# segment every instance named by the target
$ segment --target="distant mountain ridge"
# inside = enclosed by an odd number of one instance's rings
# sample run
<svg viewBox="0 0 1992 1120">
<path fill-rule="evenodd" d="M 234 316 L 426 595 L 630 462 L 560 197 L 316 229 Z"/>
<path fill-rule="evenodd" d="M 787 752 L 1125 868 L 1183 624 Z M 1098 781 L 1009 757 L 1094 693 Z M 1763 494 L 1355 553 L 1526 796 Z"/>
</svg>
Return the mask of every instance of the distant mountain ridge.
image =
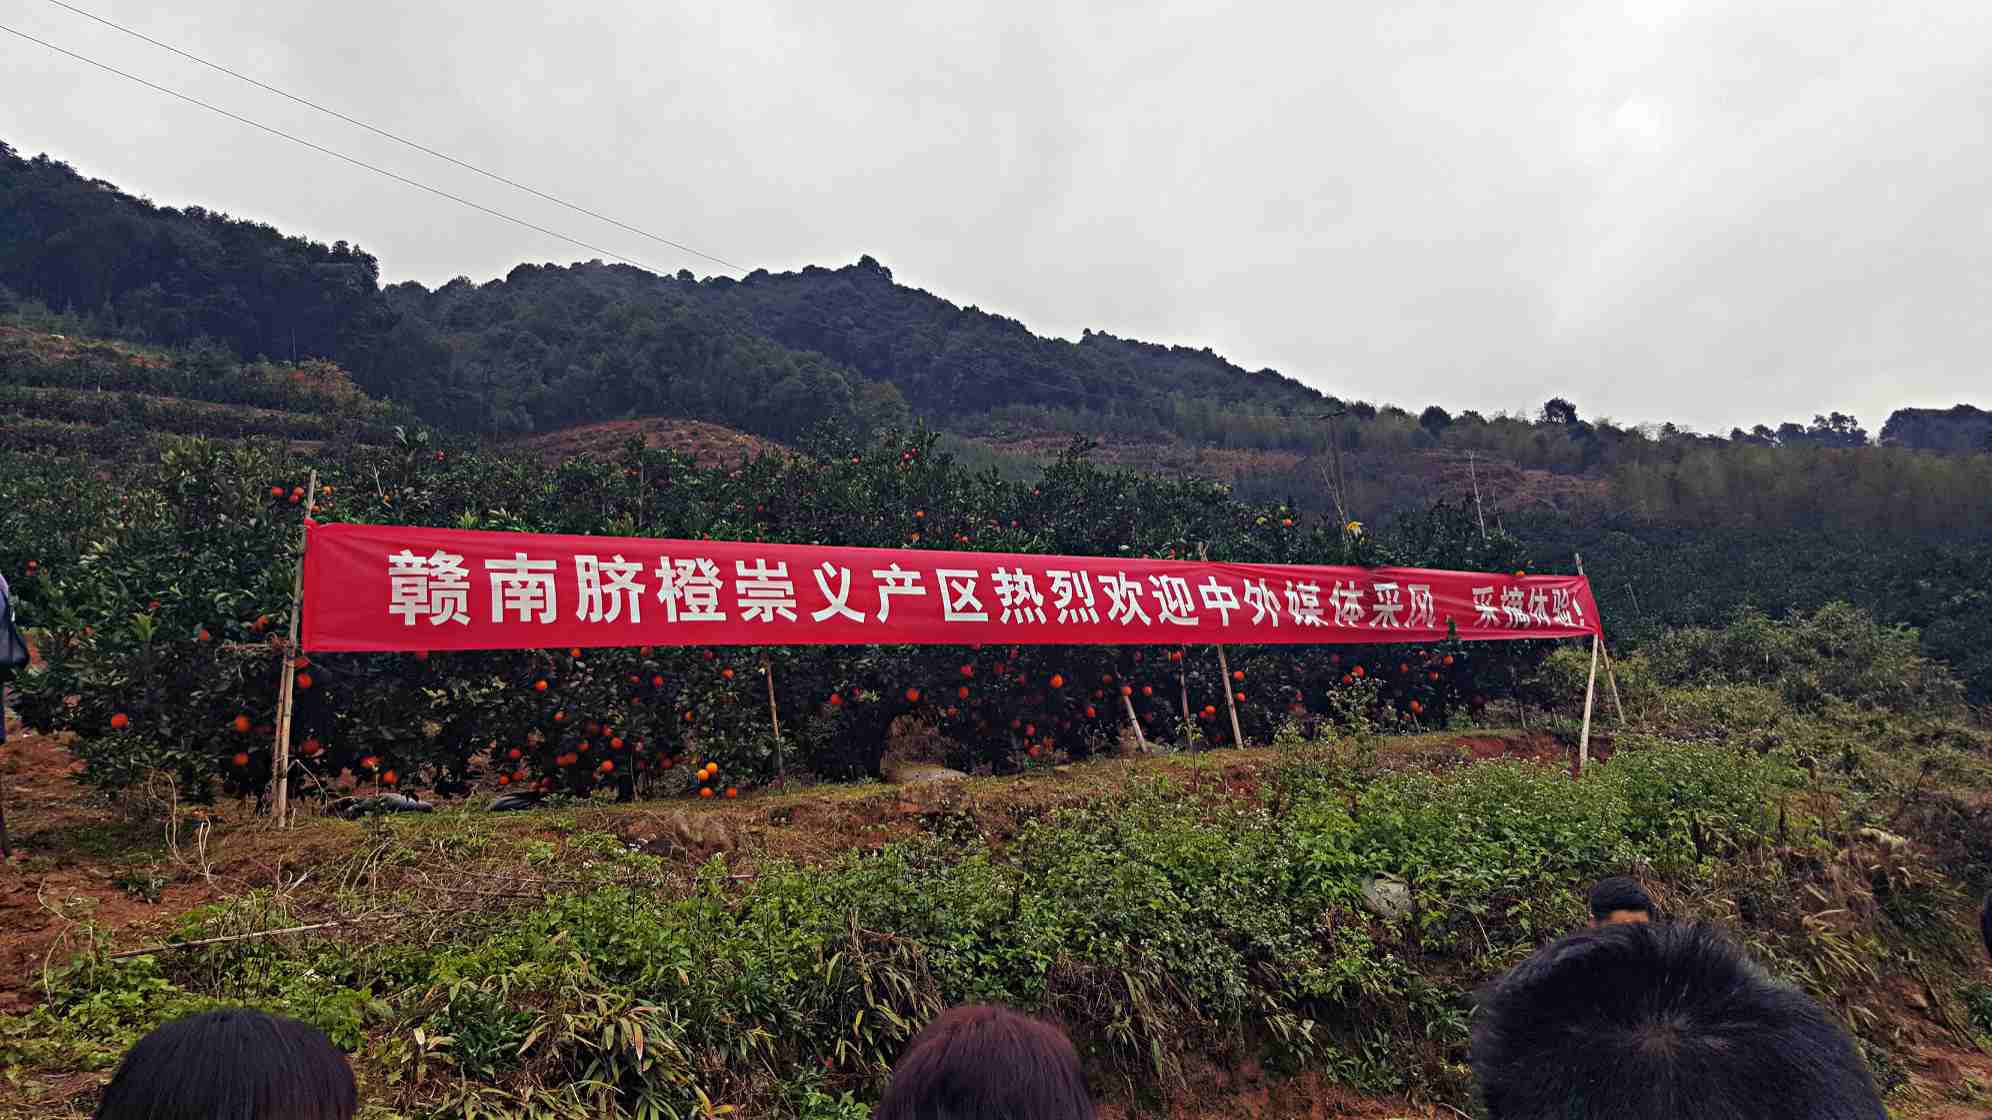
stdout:
<svg viewBox="0 0 1992 1120">
<path fill-rule="evenodd" d="M 1247 370 L 1206 349 L 1151 344 L 1088 330 L 1078 341 L 1038 336 L 1018 321 L 897 284 L 886 267 L 868 255 L 846 266 L 733 277 L 660 276 L 623 264 L 520 265 L 498 281 L 380 287 L 378 261 L 354 244 L 322 244 L 200 208 L 162 208 L 44 157 L 27 159 L 0 142 L 0 313 L 69 315 L 84 333 L 172 348 L 219 344 L 241 362 L 335 360 L 368 395 L 393 401 L 431 425 L 471 435 L 525 436 L 590 424 L 658 417 L 717 423 L 790 444 L 823 431 L 858 434 L 919 420 L 999 447 L 1083 434 L 1158 448 L 1157 461 L 1182 461 L 1181 448 L 1290 453 L 1296 464 L 1282 485 L 1319 484 L 1321 458 L 1350 455 L 1353 480 L 1387 488 L 1410 457 L 1436 452 L 1504 461 L 1521 470 L 1616 480 L 1630 472 L 1671 477 L 1694 455 L 1729 455 L 1739 469 L 1758 450 L 1777 455 L 1873 449 L 1858 419 L 1838 412 L 1714 437 L 1664 425 L 1632 428 L 1581 417 L 1575 403 L 1555 397 L 1535 416 L 1485 416 L 1432 404 L 1418 413 L 1331 396 L 1270 369 Z M 1895 448 L 1972 451 L 1988 414 L 1964 404 L 1945 413 L 1901 409 L 1881 432 Z M 1679 504 L 1672 483 L 1648 491 Z"/>
</svg>

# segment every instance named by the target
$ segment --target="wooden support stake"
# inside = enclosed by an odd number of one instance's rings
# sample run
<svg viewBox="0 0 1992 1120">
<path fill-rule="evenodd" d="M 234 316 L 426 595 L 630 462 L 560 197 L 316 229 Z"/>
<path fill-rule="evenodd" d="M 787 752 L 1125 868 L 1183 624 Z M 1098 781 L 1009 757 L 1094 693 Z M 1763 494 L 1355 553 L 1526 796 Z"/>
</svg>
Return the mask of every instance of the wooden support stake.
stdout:
<svg viewBox="0 0 1992 1120">
<path fill-rule="evenodd" d="M 278 828 L 288 828 L 288 774 L 290 763 L 290 744 L 297 661 L 305 551 L 308 546 L 308 525 L 300 530 L 300 549 L 295 577 L 287 643 L 284 649 L 277 724 L 273 754 L 273 814 Z M 315 468 L 310 472 L 305 505 L 305 519 L 308 523 L 315 509 L 318 473 Z"/>
<path fill-rule="evenodd" d="M 1596 691 L 1595 687 L 1599 662 L 1599 652 L 1602 645 L 1601 635 L 1594 634 L 1590 669 L 1588 677 L 1576 775 L 1581 776 L 1588 765 L 1590 732 Z"/>
<path fill-rule="evenodd" d="M 1242 750 L 1244 744 L 1234 697 L 1233 682 L 1223 644 L 1218 644 L 1216 648 L 1220 666 L 1221 676 L 1220 682 L 1226 699 L 1230 722 L 1234 737 L 1234 745 Z M 1201 560 L 1208 562 L 1207 544 L 1199 543 L 1199 556 Z M 1346 526 L 1347 521 L 1346 510 L 1342 514 Z M 1333 430 L 1331 423 L 1331 435 Z"/>
<path fill-rule="evenodd" d="M 1146 750 L 1147 746 L 1145 735 L 1129 695 L 1123 692 L 1121 696 L 1127 714 L 1136 736 L 1138 745 L 1141 749 Z"/>
<path fill-rule="evenodd" d="M 1186 649 L 1179 647 L 1178 655 L 1180 700 L 1182 710 L 1183 732 L 1186 737 L 1194 724 L 1187 693 L 1186 656 Z"/>
<path fill-rule="evenodd" d="M 1234 737 L 1234 745 L 1240 749 L 1244 747 L 1233 687 L 1233 682 L 1229 668 L 1224 646 L 1220 644 L 1215 647 L 1217 652 L 1230 722 Z"/>
<path fill-rule="evenodd" d="M 764 652 L 763 661 L 763 669 L 767 684 L 768 699 L 777 760 L 778 778 L 785 782 L 785 766 L 780 724 L 773 677 L 771 657 Z"/>
<path fill-rule="evenodd" d="M 1625 724 L 1626 719 L 1609 650 L 1601 646 L 1602 658 L 1616 713 L 1620 724 Z M 1587 580 L 1580 554 L 1573 553 L 1579 575 Z M 1602 636 L 1602 621 L 1600 617 L 1598 635 Z"/>
</svg>

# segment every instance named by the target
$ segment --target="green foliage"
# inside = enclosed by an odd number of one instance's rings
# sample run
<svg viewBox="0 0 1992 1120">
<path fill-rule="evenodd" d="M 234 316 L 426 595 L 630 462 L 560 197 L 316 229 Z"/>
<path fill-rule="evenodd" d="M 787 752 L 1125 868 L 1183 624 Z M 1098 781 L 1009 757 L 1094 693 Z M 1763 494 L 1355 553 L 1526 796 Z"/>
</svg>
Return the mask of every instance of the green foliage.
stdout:
<svg viewBox="0 0 1992 1120">
<path fill-rule="evenodd" d="M 1922 655 L 1914 629 L 1880 626 L 1869 614 L 1845 603 L 1831 603 L 1813 613 L 1774 620 L 1759 612 L 1745 610 L 1722 629 L 1684 628 L 1671 631 L 1646 648 L 1646 660 L 1661 683 L 1672 685 L 1718 682 L 1758 685 L 1776 690 L 1785 703 L 1801 711 L 1816 710 L 1829 699 L 1898 711 L 1955 711 L 1963 701 L 1962 691 L 1948 671 Z"/>
<path fill-rule="evenodd" d="M 902 719 L 928 727 L 949 763 L 1010 768 L 1045 755 L 1078 757 L 1116 743 L 1126 722 L 1122 688 L 1151 736 L 1166 740 L 1187 717 L 1203 738 L 1229 737 L 1224 694 L 1236 694 L 1244 734 L 1263 741 L 1287 720 L 1379 728 L 1433 726 L 1480 705 L 1546 652 L 1538 642 L 1474 648 L 1450 641 L 1422 647 L 1233 647 L 1229 681 L 1206 650 L 1078 647 L 529 650 L 408 656 L 322 655 L 302 665 L 292 742 L 307 794 L 376 785 L 456 787 L 481 774 L 548 792 L 693 795 L 702 763 L 720 765 L 714 791 L 769 781 L 780 764 L 838 777 L 872 774 Z M 392 447 L 356 447 L 321 462 L 320 519 L 691 539 L 709 537 L 881 547 L 1183 557 L 1207 546 L 1214 557 L 1239 561 L 1354 563 L 1507 569 L 1521 565 L 1517 541 L 1473 532 L 1464 510 L 1442 507 L 1382 534 L 1347 535 L 1332 526 L 1298 524 L 1285 506 L 1249 506 L 1210 483 L 1162 480 L 1098 467 L 1077 447 L 1029 483 L 963 468 L 919 432 L 818 456 L 767 456 L 730 468 L 699 468 L 670 453 L 631 446 L 612 459 L 572 459 L 551 470 L 533 460 L 442 448 L 424 432 L 401 433 Z M 37 569 L 20 596 L 47 663 L 21 679 L 19 708 L 31 726 L 70 733 L 87 782 L 122 791 L 164 771 L 188 798 L 258 793 L 269 780 L 278 675 L 272 640 L 287 627 L 303 463 L 271 446 L 176 440 L 107 496 L 104 483 L 59 464 L 31 494 L 33 509 L 76 527 L 71 555 Z M 772 666 L 787 742 L 780 760 L 767 724 L 763 664 Z M 85 496 L 64 509 L 62 485 Z"/>
<path fill-rule="evenodd" d="M 1102 1084 L 1128 1078 L 1168 1095 L 1203 1055 L 1256 1055 L 1280 1068 L 1320 1068 L 1360 1090 L 1461 1097 L 1468 988 L 1582 915 L 1575 887 L 1603 873 L 1640 867 L 1689 893 L 1721 881 L 1725 859 L 1747 861 L 1769 851 L 1774 806 L 1793 778 L 1776 760 L 1662 741 L 1628 746 L 1577 784 L 1558 768 L 1511 762 L 1435 774 L 1354 768 L 1338 743 L 1295 744 L 1264 805 L 1211 801 L 1169 781 L 1134 781 L 1113 801 L 1029 820 L 999 851 L 974 826 L 804 868 L 767 858 L 743 885 L 716 859 L 683 894 L 586 882 L 518 908 L 471 915 L 440 939 L 387 949 L 333 939 L 241 942 L 158 961 L 84 961 L 58 978 L 48 1006 L 0 1025 L 19 1068 L 102 1063 L 150 1022 L 216 1001 L 253 1002 L 310 1018 L 360 1054 L 378 1104 L 411 1112 L 685 1117 L 725 1103 L 754 1115 L 860 1117 L 910 1035 L 944 1005 L 992 1000 L 1054 1016 L 1071 1031 Z M 187 936 L 266 928 L 290 918 L 274 895 L 207 912 L 182 927 Z M 1412 885 L 1413 916 L 1394 924 L 1365 913 L 1363 884 L 1388 871 Z"/>
</svg>

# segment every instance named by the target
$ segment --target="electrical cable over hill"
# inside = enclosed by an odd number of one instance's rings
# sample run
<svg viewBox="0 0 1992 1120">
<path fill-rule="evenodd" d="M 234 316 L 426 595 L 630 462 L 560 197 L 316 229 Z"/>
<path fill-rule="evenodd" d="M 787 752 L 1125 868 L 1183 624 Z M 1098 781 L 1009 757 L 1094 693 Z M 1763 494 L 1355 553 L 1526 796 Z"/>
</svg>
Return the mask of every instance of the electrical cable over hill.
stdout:
<svg viewBox="0 0 1992 1120">
<path fill-rule="evenodd" d="M 56 6 L 231 77 L 352 125 L 518 190 L 656 242 L 735 270 L 745 272 L 745 268 L 722 258 L 540 190 L 295 94 L 169 44 L 60 0 L 49 0 Z"/>
<path fill-rule="evenodd" d="M 663 276 L 664 270 L 490 207 L 329 148 L 132 74 L 0 23 L 0 30 L 102 70 L 318 152 L 516 225 L 588 250 L 593 253 Z"/>
</svg>

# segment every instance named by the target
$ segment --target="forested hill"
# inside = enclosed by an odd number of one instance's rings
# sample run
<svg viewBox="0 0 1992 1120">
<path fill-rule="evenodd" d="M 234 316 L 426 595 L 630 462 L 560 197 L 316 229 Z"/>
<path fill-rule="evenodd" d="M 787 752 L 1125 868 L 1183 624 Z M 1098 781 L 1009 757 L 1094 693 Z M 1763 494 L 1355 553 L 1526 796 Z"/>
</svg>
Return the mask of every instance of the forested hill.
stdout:
<svg viewBox="0 0 1992 1120">
<path fill-rule="evenodd" d="M 1452 413 L 1437 403 L 1414 411 L 1330 397 L 1270 370 L 1247 371 L 1209 351 L 1155 345 L 1089 332 L 1077 342 L 1036 336 L 1021 323 L 899 285 L 872 257 L 841 268 L 731 277 L 659 276 L 627 265 L 519 266 L 501 281 L 380 287 L 376 259 L 345 241 L 328 246 L 198 208 L 161 208 L 47 158 L 25 158 L 0 142 L 0 315 L 66 317 L 78 332 L 172 348 L 217 343 L 240 361 L 334 359 L 370 394 L 391 399 L 436 426 L 472 434 L 514 435 L 649 415 L 715 421 L 784 441 L 824 423 L 857 434 L 919 417 L 933 426 L 1009 444 L 1094 432 L 1155 447 L 1277 450 L 1287 465 L 1236 477 L 1297 492 L 1319 490 L 1330 441 L 1322 413 L 1346 412 L 1336 424 L 1348 484 L 1369 494 L 1350 506 L 1370 517 L 1387 501 L 1424 501 L 1425 491 L 1402 483 L 1422 470 L 1472 477 L 1478 461 L 1614 484 L 1620 504 L 1653 518 L 1703 518 L 1711 507 L 1764 524 L 1803 527 L 1857 521 L 1877 531 L 1950 532 L 1953 523 L 1983 524 L 1982 414 L 1964 407 L 1936 417 L 1898 413 L 1876 449 L 1857 419 L 1839 412 L 1711 436 L 1663 425 L 1635 429 L 1584 416 L 1560 397 L 1529 418 Z M 1937 465 L 1900 457 L 1927 446 L 1973 460 Z M 1129 465 L 1162 465 L 1167 457 L 1135 454 Z M 1837 495 L 1861 494 L 1858 509 Z"/>
<path fill-rule="evenodd" d="M 903 421 L 910 406 L 937 423 L 1014 407 L 1081 411 L 1158 433 L 1195 436 L 1221 418 L 1262 413 L 1297 418 L 1325 408 L 1324 396 L 1272 371 L 1246 371 L 1205 350 L 1156 346 L 1092 333 L 1078 343 L 1035 336 L 1023 324 L 895 284 L 887 270 L 869 257 L 847 267 L 732 278 L 661 277 L 623 265 L 520 266 L 500 282 L 379 287 L 377 260 L 346 241 L 328 246 L 202 209 L 160 207 L 46 158 L 26 158 L 0 143 L 0 312 L 31 303 L 84 318 L 90 332 L 168 346 L 215 340 L 243 359 L 337 359 L 370 392 L 394 398 L 436 424 L 464 431 L 509 434 L 621 416 L 667 413 L 723 421 L 779 438 L 792 437 L 819 420 L 863 427 Z"/>
</svg>

